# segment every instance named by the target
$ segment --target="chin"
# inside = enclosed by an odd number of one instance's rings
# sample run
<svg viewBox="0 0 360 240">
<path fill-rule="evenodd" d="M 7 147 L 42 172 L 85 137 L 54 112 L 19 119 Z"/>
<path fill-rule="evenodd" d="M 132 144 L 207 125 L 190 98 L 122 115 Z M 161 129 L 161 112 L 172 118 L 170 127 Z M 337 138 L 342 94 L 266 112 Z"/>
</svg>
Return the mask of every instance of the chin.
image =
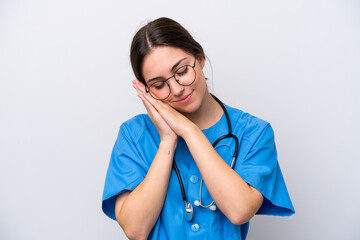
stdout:
<svg viewBox="0 0 360 240">
<path fill-rule="evenodd" d="M 199 105 L 193 102 L 193 103 L 181 106 L 177 105 L 173 106 L 172 107 L 179 112 L 185 114 L 190 114 L 195 112 L 199 109 Z"/>
<path fill-rule="evenodd" d="M 203 98 L 203 96 L 199 95 L 195 90 L 191 100 L 188 103 L 184 104 L 180 104 L 174 103 L 170 105 L 179 112 L 183 114 L 191 114 L 197 112 L 200 108 L 202 104 Z"/>
</svg>

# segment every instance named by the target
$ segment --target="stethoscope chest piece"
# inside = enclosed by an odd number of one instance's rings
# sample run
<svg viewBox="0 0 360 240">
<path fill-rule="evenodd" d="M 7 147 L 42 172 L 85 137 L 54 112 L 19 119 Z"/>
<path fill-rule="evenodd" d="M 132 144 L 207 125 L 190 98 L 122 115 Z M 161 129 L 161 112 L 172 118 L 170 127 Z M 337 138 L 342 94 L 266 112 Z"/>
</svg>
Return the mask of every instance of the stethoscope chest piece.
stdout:
<svg viewBox="0 0 360 240">
<path fill-rule="evenodd" d="M 194 211 L 193 212 L 193 207 L 191 203 L 189 202 L 188 201 L 185 205 L 185 212 L 184 214 L 185 220 L 190 222 L 192 220 Z"/>
</svg>

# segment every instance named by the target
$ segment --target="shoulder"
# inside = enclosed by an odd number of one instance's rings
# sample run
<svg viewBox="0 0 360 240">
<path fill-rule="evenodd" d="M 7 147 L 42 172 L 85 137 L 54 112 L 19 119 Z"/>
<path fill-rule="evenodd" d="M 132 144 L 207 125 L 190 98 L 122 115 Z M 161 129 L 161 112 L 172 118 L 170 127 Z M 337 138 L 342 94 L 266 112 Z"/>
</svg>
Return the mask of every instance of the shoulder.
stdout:
<svg viewBox="0 0 360 240">
<path fill-rule="evenodd" d="M 154 128 L 154 126 L 147 114 L 139 114 L 126 121 L 121 124 L 120 129 L 118 134 L 118 138 L 122 136 L 127 138 L 131 138 L 132 140 L 136 142 L 141 138 L 144 133 L 145 132 L 150 130 Z"/>
<path fill-rule="evenodd" d="M 227 105 L 226 104 L 226 108 L 229 114 L 233 128 L 234 133 L 235 132 L 241 132 L 244 136 L 244 137 L 250 139 L 248 140 L 253 141 L 261 135 L 264 131 L 268 131 L 272 132 L 272 129 L 270 123 L 260 118 L 236 108 L 231 107 Z"/>
</svg>

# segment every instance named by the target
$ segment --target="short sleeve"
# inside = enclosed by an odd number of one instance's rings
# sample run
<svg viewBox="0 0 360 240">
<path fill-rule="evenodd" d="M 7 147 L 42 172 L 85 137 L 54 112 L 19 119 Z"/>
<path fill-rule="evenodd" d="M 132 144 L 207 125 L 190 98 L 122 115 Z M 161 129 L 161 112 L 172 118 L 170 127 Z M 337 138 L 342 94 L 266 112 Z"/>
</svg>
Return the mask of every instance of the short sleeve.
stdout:
<svg viewBox="0 0 360 240">
<path fill-rule="evenodd" d="M 277 153 L 274 138 L 274 133 L 270 124 L 268 124 L 257 134 L 252 135 L 250 141 L 253 142 L 249 151 L 245 157 L 240 163 L 236 165 L 235 171 L 249 184 L 261 192 L 264 197 L 264 202 L 256 214 L 261 214 L 281 216 L 287 216 L 291 215 L 295 212 L 288 193 L 277 158 Z"/>
<path fill-rule="evenodd" d="M 122 124 L 115 144 L 113 148 L 107 172 L 104 188 L 102 202 L 102 210 L 107 216 L 115 220 L 115 203 L 117 195 L 123 192 L 130 190 L 130 191 L 134 190 L 137 186 L 145 177 L 148 167 L 146 163 L 141 156 L 136 147 L 136 143 L 132 137 L 129 130 L 125 124 Z"/>
</svg>

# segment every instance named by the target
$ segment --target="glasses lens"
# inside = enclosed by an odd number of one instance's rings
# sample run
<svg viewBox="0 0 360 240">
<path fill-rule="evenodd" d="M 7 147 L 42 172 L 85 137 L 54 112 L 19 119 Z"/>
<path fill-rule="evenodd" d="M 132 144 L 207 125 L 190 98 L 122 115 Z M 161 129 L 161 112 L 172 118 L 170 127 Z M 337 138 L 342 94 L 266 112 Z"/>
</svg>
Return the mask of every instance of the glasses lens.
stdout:
<svg viewBox="0 0 360 240">
<path fill-rule="evenodd" d="M 163 81 L 158 81 L 154 83 L 149 87 L 150 95 L 156 99 L 161 100 L 165 99 L 169 96 L 170 92 L 170 89 L 167 83 Z"/>
<path fill-rule="evenodd" d="M 194 66 L 186 65 L 179 68 L 175 71 L 174 76 L 178 84 L 185 86 L 189 86 L 190 85 L 195 81 L 196 77 L 196 73 L 193 67 Z M 155 82 L 149 86 L 149 91 L 152 97 L 158 100 L 163 100 L 167 98 L 170 94 L 170 88 L 166 81 L 157 81 Z"/>
<path fill-rule="evenodd" d="M 179 84 L 186 86 L 190 85 L 195 81 L 196 75 L 194 68 L 191 66 L 188 65 L 178 68 L 175 73 L 175 78 Z"/>
</svg>

